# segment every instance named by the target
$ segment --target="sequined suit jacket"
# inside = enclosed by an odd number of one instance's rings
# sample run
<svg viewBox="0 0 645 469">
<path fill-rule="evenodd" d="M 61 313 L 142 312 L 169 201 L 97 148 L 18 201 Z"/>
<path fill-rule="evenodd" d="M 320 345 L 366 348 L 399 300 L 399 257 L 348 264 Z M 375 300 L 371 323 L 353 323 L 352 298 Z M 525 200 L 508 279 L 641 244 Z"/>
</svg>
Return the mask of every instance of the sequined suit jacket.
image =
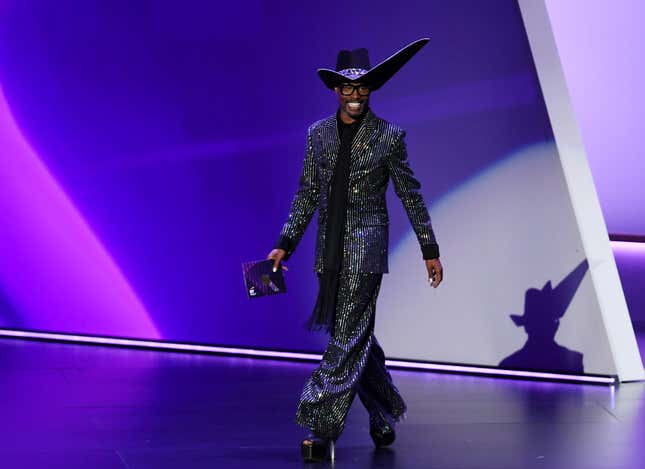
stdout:
<svg viewBox="0 0 645 469">
<path fill-rule="evenodd" d="M 343 263 L 342 270 L 354 273 L 388 273 L 388 229 L 389 221 L 385 196 L 390 177 L 394 184 L 395 192 L 401 200 L 420 244 L 423 257 L 427 259 L 439 257 L 439 253 L 427 208 L 420 192 L 420 185 L 409 165 L 404 138 L 406 132 L 397 126 L 378 117 L 369 109 L 352 143 L 346 223 L 343 244 Z M 340 145 L 336 114 L 311 125 L 308 130 L 305 159 L 298 189 L 292 201 L 287 220 L 282 229 L 276 246 L 287 250 L 287 258 L 293 253 L 314 213 L 318 209 L 318 222 L 314 271 L 322 273 L 326 230 L 327 202 L 331 180 Z"/>
</svg>

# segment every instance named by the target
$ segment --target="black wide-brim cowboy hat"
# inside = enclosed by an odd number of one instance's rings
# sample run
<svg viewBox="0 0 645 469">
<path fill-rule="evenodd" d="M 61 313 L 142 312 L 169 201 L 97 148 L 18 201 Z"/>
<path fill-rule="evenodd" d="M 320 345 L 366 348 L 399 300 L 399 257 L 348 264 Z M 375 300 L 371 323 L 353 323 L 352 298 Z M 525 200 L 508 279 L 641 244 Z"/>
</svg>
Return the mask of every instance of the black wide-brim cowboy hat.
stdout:
<svg viewBox="0 0 645 469">
<path fill-rule="evenodd" d="M 374 67 L 370 68 L 366 49 L 357 49 L 353 51 L 341 51 L 339 55 L 336 70 L 322 68 L 317 70 L 318 75 L 328 88 L 333 89 L 342 83 L 353 82 L 365 83 L 373 91 L 378 89 L 382 86 L 397 72 L 422 48 L 428 43 L 429 38 L 422 38 L 407 45 Z"/>
</svg>

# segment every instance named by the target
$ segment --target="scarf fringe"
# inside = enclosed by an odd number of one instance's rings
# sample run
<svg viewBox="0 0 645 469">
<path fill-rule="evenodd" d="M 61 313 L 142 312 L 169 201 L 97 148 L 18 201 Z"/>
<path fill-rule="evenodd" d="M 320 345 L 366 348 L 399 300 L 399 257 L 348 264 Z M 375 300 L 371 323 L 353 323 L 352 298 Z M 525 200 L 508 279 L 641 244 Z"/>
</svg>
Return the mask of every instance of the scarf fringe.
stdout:
<svg viewBox="0 0 645 469">
<path fill-rule="evenodd" d="M 319 290 L 315 306 L 309 319 L 306 324 L 307 329 L 311 331 L 318 331 L 323 330 L 333 335 L 333 328 L 338 291 L 339 281 L 339 272 L 328 270 L 324 270 L 319 279 Z"/>
</svg>

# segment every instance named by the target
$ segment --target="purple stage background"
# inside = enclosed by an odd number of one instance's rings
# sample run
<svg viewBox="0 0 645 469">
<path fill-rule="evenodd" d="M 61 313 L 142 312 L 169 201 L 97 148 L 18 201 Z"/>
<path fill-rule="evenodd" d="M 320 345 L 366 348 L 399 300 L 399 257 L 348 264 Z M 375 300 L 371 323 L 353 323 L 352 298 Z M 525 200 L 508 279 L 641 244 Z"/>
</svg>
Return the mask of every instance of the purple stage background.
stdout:
<svg viewBox="0 0 645 469">
<path fill-rule="evenodd" d="M 645 19 L 645 2 L 638 0 L 621 0 L 617 2 L 602 0 L 545 0 L 577 120 L 585 146 L 609 233 L 638 235 L 645 240 L 645 211 L 643 207 L 643 186 L 645 182 L 645 143 L 643 139 L 642 109 L 645 104 L 645 33 L 642 26 Z"/>
<path fill-rule="evenodd" d="M 519 149 L 552 139 L 517 5 L 512 1 L 422 1 L 393 5 L 388 1 L 327 2 L 320 6 L 298 2 L 146 2 L 106 1 L 79 2 L 63 1 L 0 1 L 0 202 L 1 224 L 0 323 L 2 327 L 299 350 L 319 350 L 326 337 L 304 333 L 303 324 L 313 304 L 316 283 L 313 271 L 313 229 L 309 230 L 289 266 L 287 295 L 248 301 L 243 287 L 240 263 L 267 255 L 282 225 L 301 170 L 305 130 L 310 123 L 334 112 L 336 100 L 315 75 L 316 67 L 334 65 L 337 49 L 368 46 L 374 65 L 411 40 L 428 35 L 432 42 L 371 100 L 376 114 L 406 127 L 411 162 L 430 204 Z M 390 196 L 391 249 L 410 229 L 399 200 Z"/>
</svg>

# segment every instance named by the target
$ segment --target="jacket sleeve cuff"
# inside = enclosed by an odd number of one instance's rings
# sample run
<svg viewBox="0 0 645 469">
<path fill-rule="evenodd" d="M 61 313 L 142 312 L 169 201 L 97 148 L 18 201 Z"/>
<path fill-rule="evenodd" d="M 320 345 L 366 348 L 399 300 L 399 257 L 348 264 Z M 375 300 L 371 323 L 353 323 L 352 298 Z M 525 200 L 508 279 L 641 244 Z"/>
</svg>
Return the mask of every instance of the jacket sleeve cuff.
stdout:
<svg viewBox="0 0 645 469">
<path fill-rule="evenodd" d="M 286 254 L 284 258 L 285 261 L 289 259 L 295 250 L 295 246 L 293 241 L 291 238 L 284 236 L 279 236 L 279 237 L 274 246 L 275 249 L 280 249 L 285 250 Z"/>
<path fill-rule="evenodd" d="M 439 248 L 438 244 L 428 244 L 430 245 L 421 246 L 422 256 L 423 254 L 423 259 L 426 260 L 435 259 L 440 257 Z"/>
</svg>

